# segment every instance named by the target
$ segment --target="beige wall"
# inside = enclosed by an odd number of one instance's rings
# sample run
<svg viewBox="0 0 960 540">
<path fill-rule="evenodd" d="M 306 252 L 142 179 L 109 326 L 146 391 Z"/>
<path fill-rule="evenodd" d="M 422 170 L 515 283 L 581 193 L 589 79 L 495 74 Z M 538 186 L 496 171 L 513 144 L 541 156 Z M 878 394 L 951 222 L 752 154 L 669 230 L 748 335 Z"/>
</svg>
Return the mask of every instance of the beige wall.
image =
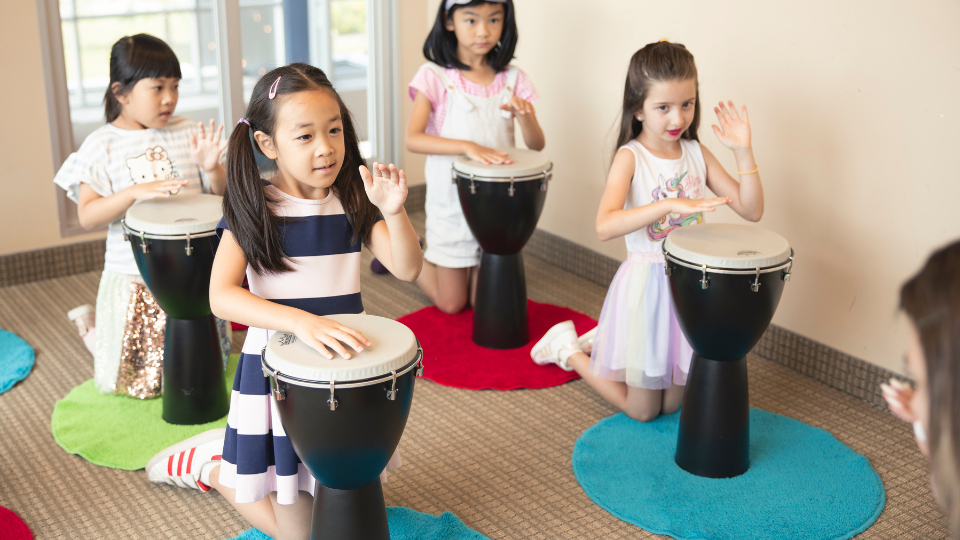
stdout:
<svg viewBox="0 0 960 540">
<path fill-rule="evenodd" d="M 903 327 L 896 314 L 898 288 L 934 248 L 960 236 L 956 205 L 960 198 L 957 148 L 960 138 L 960 4 L 952 0 L 928 0 L 920 3 L 814 0 L 798 3 L 745 0 L 732 3 L 553 0 L 518 0 L 516 4 L 521 38 L 515 63 L 530 74 L 542 97 L 537 106 L 556 173 L 539 226 L 546 230 L 613 257 L 626 257 L 622 239 L 600 244 L 594 233 L 595 213 L 603 188 L 629 57 L 644 44 L 664 38 L 684 43 L 696 55 L 704 110 L 700 136 L 730 172 L 735 170 L 732 154 L 717 141 L 709 125 L 716 122 L 711 106 L 722 98 L 749 105 L 756 153 L 766 189 L 766 213 L 759 225 L 785 235 L 796 251 L 796 266 L 774 322 L 790 330 L 891 370 L 902 371 Z M 729 210 L 707 217 L 713 221 L 738 221 Z M 428 21 L 438 0 L 419 0 L 428 4 Z M 423 37 L 403 45 L 420 47 Z"/>
<path fill-rule="evenodd" d="M 40 31 L 35 0 L 22 0 L 14 2 L 5 2 L 0 24 L 0 71 L 4 80 L 0 86 L 0 162 L 4 164 L 0 171 L 0 255 L 38 249 L 103 237 L 103 233 L 89 234 L 65 239 L 61 238 L 53 180 L 55 171 L 51 155 L 51 146 L 44 89 L 44 77 L 40 46 Z"/>
<path fill-rule="evenodd" d="M 406 134 L 413 103 L 408 94 L 408 85 L 421 65 L 426 61 L 422 53 L 422 47 L 427 34 L 433 23 L 432 19 L 438 6 L 437 0 L 400 0 L 400 76 L 399 101 L 401 105 L 401 122 L 400 133 L 402 152 L 402 166 L 407 176 L 409 185 L 425 184 L 424 169 L 426 155 L 409 152 L 405 147 Z"/>
</svg>

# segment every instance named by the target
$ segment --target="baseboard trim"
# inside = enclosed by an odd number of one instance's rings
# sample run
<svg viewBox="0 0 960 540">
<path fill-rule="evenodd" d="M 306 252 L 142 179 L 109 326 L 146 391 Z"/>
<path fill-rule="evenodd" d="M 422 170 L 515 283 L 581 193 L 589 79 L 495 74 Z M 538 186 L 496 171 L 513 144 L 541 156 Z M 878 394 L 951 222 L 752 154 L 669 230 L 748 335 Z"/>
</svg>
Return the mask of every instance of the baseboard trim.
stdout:
<svg viewBox="0 0 960 540">
<path fill-rule="evenodd" d="M 0 287 L 4 287 L 80 273 L 102 270 L 104 265 L 105 240 L 91 241 L 26 252 L 0 256 Z"/>
</svg>

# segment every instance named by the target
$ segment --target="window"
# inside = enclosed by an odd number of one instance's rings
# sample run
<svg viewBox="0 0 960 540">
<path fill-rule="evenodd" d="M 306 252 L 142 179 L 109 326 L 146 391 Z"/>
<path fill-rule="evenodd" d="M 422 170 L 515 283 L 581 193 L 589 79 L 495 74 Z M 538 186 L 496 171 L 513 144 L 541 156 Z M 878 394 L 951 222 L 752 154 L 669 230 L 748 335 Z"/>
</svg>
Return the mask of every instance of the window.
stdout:
<svg viewBox="0 0 960 540">
<path fill-rule="evenodd" d="M 183 76 L 176 113 L 202 122 L 214 117 L 229 129 L 243 113 L 255 82 L 270 69 L 291 62 L 308 62 L 325 70 L 358 122 L 365 157 L 395 163 L 399 159 L 395 58 L 397 0 L 110 0 L 38 0 L 41 24 L 48 31 L 43 44 L 55 169 L 104 121 L 102 100 L 108 84 L 110 48 L 121 36 L 144 32 L 165 40 L 179 57 Z M 76 217 L 76 206 L 57 188 L 62 236 L 83 232 Z"/>
</svg>

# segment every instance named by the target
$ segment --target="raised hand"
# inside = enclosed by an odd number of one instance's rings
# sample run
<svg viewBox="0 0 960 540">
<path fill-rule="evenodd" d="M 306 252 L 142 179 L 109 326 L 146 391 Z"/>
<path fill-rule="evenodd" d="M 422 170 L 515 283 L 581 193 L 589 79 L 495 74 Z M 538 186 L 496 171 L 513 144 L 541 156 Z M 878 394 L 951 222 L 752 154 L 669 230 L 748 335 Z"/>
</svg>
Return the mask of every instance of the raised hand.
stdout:
<svg viewBox="0 0 960 540">
<path fill-rule="evenodd" d="M 506 103 L 499 106 L 501 110 L 520 115 L 535 114 L 535 110 L 533 104 L 519 97 L 514 96 Z"/>
<path fill-rule="evenodd" d="M 672 204 L 671 211 L 678 214 L 687 215 L 703 212 L 714 212 L 718 206 L 726 205 L 731 203 L 732 199 L 728 197 L 721 197 L 710 199 L 688 199 L 684 198 L 668 199 Z"/>
<path fill-rule="evenodd" d="M 294 329 L 294 334 L 306 344 L 328 359 L 334 359 L 328 347 L 345 359 L 350 359 L 352 355 L 343 344 L 345 344 L 357 352 L 362 352 L 364 348 L 372 345 L 359 331 L 343 325 L 331 319 L 305 314 L 298 320 Z"/>
<path fill-rule="evenodd" d="M 372 166 L 372 173 L 364 166 L 359 167 L 365 190 L 369 200 L 380 209 L 381 213 L 385 215 L 395 215 L 402 210 L 408 191 L 406 178 L 404 172 L 391 164 L 389 166 L 375 162 Z"/>
<path fill-rule="evenodd" d="M 137 202 L 159 198 L 169 197 L 171 194 L 175 194 L 189 183 L 186 179 L 172 179 L 158 180 L 150 182 L 142 183 L 127 188 Z"/>
<path fill-rule="evenodd" d="M 889 383 L 880 384 L 882 395 L 888 404 L 891 412 L 901 419 L 909 423 L 915 422 L 916 418 L 911 408 L 910 404 L 915 390 L 894 378 L 891 378 Z"/>
<path fill-rule="evenodd" d="M 223 125 L 216 127 L 215 120 L 210 119 L 209 135 L 203 123 L 199 121 L 197 133 L 190 133 L 191 156 L 196 164 L 200 165 L 204 170 L 209 171 L 213 169 L 218 165 L 220 156 L 227 146 L 228 140 L 221 140 L 224 127 Z"/>
<path fill-rule="evenodd" d="M 470 143 L 465 153 L 470 159 L 486 164 L 508 164 L 513 162 L 508 156 L 508 153 L 485 147 L 474 143 Z"/>
<path fill-rule="evenodd" d="M 720 125 L 712 125 L 715 134 L 723 145 L 732 150 L 744 150 L 751 147 L 751 133 L 748 115 L 746 106 L 742 106 L 742 117 L 735 107 L 732 101 L 728 101 L 729 108 L 722 102 L 714 109 Z"/>
</svg>

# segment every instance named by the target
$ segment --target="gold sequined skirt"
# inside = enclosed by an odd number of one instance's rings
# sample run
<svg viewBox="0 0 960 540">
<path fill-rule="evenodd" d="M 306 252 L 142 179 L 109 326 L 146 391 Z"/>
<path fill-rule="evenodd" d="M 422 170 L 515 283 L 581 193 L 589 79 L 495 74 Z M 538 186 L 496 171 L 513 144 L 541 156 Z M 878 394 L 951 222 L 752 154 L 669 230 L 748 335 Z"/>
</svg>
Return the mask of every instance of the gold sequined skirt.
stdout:
<svg viewBox="0 0 960 540">
<path fill-rule="evenodd" d="M 162 392 L 163 359 L 166 316 L 144 284 L 135 281 L 130 284 L 130 298 L 126 313 L 119 367 L 114 391 L 119 394 L 142 399 L 158 397 Z"/>
</svg>

